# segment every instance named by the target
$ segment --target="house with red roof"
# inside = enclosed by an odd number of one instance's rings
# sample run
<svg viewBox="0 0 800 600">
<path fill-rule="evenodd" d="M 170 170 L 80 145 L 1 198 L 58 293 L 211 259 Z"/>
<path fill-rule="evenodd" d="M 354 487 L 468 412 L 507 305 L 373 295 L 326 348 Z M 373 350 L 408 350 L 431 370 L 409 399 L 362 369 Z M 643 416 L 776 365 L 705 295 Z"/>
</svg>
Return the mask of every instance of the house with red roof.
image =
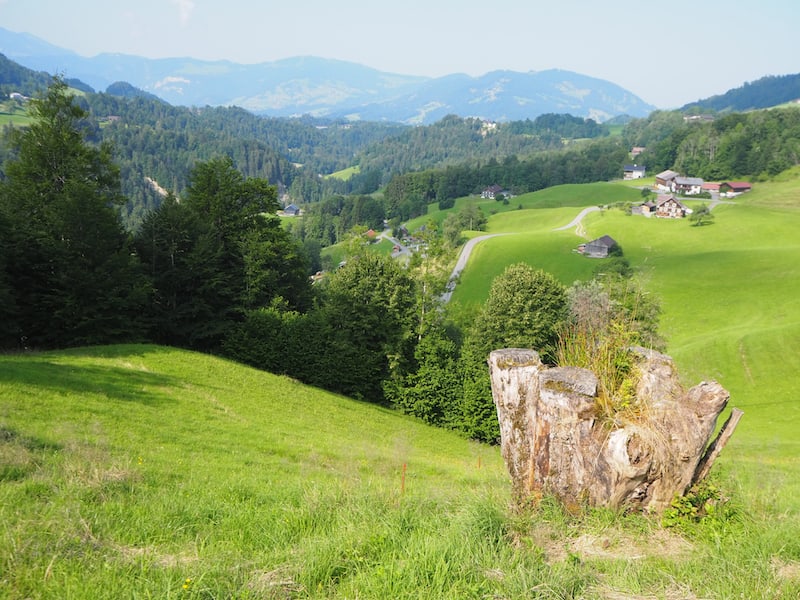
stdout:
<svg viewBox="0 0 800 600">
<path fill-rule="evenodd" d="M 721 183 L 719 188 L 720 194 L 729 197 L 733 197 L 743 193 L 751 191 L 752 186 L 749 182 L 735 181 Z"/>
</svg>

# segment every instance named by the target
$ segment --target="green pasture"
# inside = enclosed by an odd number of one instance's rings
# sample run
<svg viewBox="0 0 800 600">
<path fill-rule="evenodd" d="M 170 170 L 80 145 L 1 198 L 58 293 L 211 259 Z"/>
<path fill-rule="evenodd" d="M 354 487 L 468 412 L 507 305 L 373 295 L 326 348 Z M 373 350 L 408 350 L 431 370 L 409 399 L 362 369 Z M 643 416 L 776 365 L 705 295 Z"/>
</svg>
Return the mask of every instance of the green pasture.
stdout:
<svg viewBox="0 0 800 600">
<path fill-rule="evenodd" d="M 781 503 L 783 483 L 766 470 L 761 489 L 771 495 L 756 510 L 717 527 L 664 531 L 653 518 L 596 511 L 569 516 L 549 501 L 530 511 L 510 511 L 509 481 L 497 448 L 476 444 L 382 408 L 306 387 L 292 380 L 195 353 L 147 345 L 94 348 L 0 356 L 0 598 L 169 598 L 476 598 L 796 598 L 800 585 L 794 574 L 800 554 L 795 516 Z M 722 468 L 723 481 L 743 480 L 728 461 Z"/>
<path fill-rule="evenodd" d="M 350 251 L 349 246 L 350 242 L 343 242 L 335 245 L 323 248 L 321 252 L 322 257 L 327 258 L 330 265 L 336 266 L 346 259 Z M 389 257 L 392 253 L 394 245 L 389 239 L 381 238 L 376 241 L 364 244 L 363 248 L 366 248 L 367 252 L 380 254 Z"/>
<path fill-rule="evenodd" d="M 380 597 L 374 590 L 407 582 L 417 567 L 430 578 L 465 586 L 437 569 L 462 569 L 444 561 L 469 534 L 485 554 L 496 544 L 508 491 L 498 449 L 479 445 L 383 409 L 309 388 L 294 381 L 202 355 L 152 346 L 125 346 L 0 357 L 0 598 L 203 598 Z M 475 555 L 476 564 L 462 567 L 477 574 L 492 567 L 490 556 Z M 452 539 L 441 544 L 438 537 L 449 531 Z M 487 539 L 468 533 L 474 528 Z"/>
<path fill-rule="evenodd" d="M 337 179 L 344 181 L 348 180 L 352 177 L 360 172 L 360 166 L 356 165 L 337 171 L 326 176 L 327 177 Z"/>
<path fill-rule="evenodd" d="M 33 120 L 28 114 L 27 110 L 23 107 L 9 103 L 0 103 L 0 127 L 11 125 L 19 127 L 24 127 L 30 124 Z"/>
<path fill-rule="evenodd" d="M 507 205 L 500 201 L 472 196 L 457 199 L 453 208 L 439 211 L 437 202 L 429 205 L 427 214 L 408 221 L 405 226 L 412 232 L 431 221 L 441 223 L 450 212 L 457 212 L 464 206 L 471 203 L 477 205 L 488 216 L 529 209 L 539 209 L 565 207 L 578 207 L 611 205 L 620 202 L 633 202 L 640 198 L 640 192 L 630 186 L 602 182 L 587 184 L 566 184 L 509 198 Z"/>
</svg>

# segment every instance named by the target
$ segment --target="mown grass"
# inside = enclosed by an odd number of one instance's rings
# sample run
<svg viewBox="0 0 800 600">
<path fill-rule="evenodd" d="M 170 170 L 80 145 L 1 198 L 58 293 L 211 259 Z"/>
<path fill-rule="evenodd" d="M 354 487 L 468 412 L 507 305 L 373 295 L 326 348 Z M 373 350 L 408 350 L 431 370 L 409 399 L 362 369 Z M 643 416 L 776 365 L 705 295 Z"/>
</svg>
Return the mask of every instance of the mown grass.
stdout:
<svg viewBox="0 0 800 600">
<path fill-rule="evenodd" d="M 4 104 L 0 104 L 0 127 L 4 127 L 8 125 L 12 125 L 18 127 L 24 127 L 30 124 L 33 120 L 28 114 L 27 110 L 22 107 Z"/>
<path fill-rule="evenodd" d="M 325 177 L 330 178 L 338 179 L 344 181 L 348 180 L 352 177 L 360 172 L 360 167 L 356 165 L 331 173 Z"/>
<path fill-rule="evenodd" d="M 431 221 L 440 224 L 450 212 L 457 212 L 467 204 L 475 204 L 488 216 L 524 210 L 566 207 L 579 207 L 609 205 L 618 202 L 632 202 L 641 194 L 630 187 L 613 183 L 600 182 L 589 184 L 568 184 L 556 186 L 535 192 L 523 194 L 509 199 L 507 204 L 493 199 L 483 199 L 477 196 L 462 197 L 456 200 L 454 207 L 440 211 L 436 202 L 429 205 L 427 214 L 408 221 L 405 226 L 412 232 Z"/>
</svg>

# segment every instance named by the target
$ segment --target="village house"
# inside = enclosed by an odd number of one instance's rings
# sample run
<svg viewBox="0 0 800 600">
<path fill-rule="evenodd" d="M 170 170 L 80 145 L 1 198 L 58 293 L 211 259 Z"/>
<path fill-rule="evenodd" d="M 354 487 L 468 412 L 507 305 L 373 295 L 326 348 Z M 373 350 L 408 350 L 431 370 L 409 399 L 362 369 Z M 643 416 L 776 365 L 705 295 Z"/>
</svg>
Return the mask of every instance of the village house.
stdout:
<svg viewBox="0 0 800 600">
<path fill-rule="evenodd" d="M 643 153 L 646 149 L 645 147 L 637 146 L 633 146 L 631 150 L 631 157 L 635 159 L 638 155 Z"/>
<path fill-rule="evenodd" d="M 657 205 L 652 200 L 648 200 L 640 205 L 631 207 L 631 213 L 635 215 L 642 215 L 648 217 L 655 213 Z"/>
<path fill-rule="evenodd" d="M 663 191 L 672 191 L 672 185 L 675 178 L 679 176 L 678 173 L 671 170 L 665 170 L 655 176 L 655 186 Z"/>
<path fill-rule="evenodd" d="M 721 184 L 712 182 L 704 182 L 701 188 L 701 191 L 711 194 L 715 194 L 719 193 Z"/>
<path fill-rule="evenodd" d="M 752 185 L 747 182 L 725 182 L 720 184 L 719 190 L 721 195 L 729 197 L 734 197 L 742 193 L 751 191 Z"/>
<path fill-rule="evenodd" d="M 283 213 L 286 216 L 297 216 L 301 214 L 301 209 L 294 204 L 290 204 L 284 208 Z"/>
<path fill-rule="evenodd" d="M 618 245 L 616 241 L 608 235 L 601 236 L 602 237 L 578 246 L 578 252 L 579 252 L 591 258 L 607 258 Z"/>
<path fill-rule="evenodd" d="M 503 193 L 503 188 L 496 184 L 488 187 L 483 190 L 481 194 L 481 198 L 486 199 L 494 199 L 499 194 Z"/>
<path fill-rule="evenodd" d="M 684 177 L 678 176 L 673 179 L 671 191 L 684 195 L 696 195 L 701 193 L 704 181 L 702 178 L 690 177 Z"/>
<path fill-rule="evenodd" d="M 678 200 L 672 195 L 659 195 L 656 202 L 655 213 L 657 217 L 664 218 L 682 218 L 691 213 L 692 211 Z"/>
<path fill-rule="evenodd" d="M 632 165 L 624 165 L 623 170 L 623 178 L 626 180 L 630 180 L 639 179 L 645 177 L 646 171 L 646 167 L 634 164 Z"/>
</svg>

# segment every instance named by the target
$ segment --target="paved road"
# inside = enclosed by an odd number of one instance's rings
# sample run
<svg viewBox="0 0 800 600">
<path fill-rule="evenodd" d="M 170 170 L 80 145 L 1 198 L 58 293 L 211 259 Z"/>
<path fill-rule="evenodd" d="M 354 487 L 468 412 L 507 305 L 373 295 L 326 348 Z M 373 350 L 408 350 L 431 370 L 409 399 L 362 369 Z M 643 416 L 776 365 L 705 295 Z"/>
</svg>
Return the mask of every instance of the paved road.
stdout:
<svg viewBox="0 0 800 600">
<path fill-rule="evenodd" d="M 398 251 L 393 253 L 392 256 L 396 258 L 397 257 L 402 255 L 406 255 L 410 256 L 411 252 L 410 248 L 404 245 L 400 240 L 396 238 L 391 235 L 391 229 L 387 228 L 380 233 L 378 237 L 388 240 L 398 247 Z"/>
<path fill-rule="evenodd" d="M 458 278 L 465 267 L 472 251 L 477 244 L 485 240 L 490 238 L 509 234 L 489 234 L 470 239 L 463 247 L 456 264 L 449 278 L 446 291 L 440 298 L 445 305 L 450 300 L 452 293 L 455 288 Z"/>
<path fill-rule="evenodd" d="M 601 210 L 601 208 L 597 206 L 589 206 L 591 207 L 584 208 L 571 222 L 566 225 L 554 229 L 554 231 L 559 231 L 569 229 L 578 226 L 582 220 L 587 214 Z"/>
</svg>

